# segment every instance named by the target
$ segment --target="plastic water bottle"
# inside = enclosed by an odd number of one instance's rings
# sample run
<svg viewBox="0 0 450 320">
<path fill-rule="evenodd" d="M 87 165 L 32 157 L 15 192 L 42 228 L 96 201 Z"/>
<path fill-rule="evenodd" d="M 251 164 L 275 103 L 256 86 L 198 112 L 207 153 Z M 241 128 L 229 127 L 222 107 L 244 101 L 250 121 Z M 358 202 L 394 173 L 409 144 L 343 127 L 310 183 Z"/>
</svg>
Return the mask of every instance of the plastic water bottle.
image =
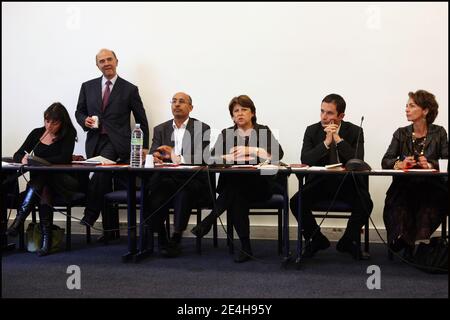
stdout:
<svg viewBox="0 0 450 320">
<path fill-rule="evenodd" d="M 143 143 L 143 132 L 140 128 L 140 124 L 136 123 L 134 130 L 132 131 L 131 140 L 131 145 L 130 166 L 133 167 L 142 167 L 142 163 Z"/>
</svg>

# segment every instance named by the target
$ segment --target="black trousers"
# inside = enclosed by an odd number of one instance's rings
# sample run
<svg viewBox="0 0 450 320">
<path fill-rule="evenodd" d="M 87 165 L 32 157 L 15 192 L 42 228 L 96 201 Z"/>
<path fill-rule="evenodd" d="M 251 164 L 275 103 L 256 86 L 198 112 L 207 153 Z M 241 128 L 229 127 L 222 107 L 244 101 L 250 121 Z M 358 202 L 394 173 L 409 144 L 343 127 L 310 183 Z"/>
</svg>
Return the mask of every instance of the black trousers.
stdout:
<svg viewBox="0 0 450 320">
<path fill-rule="evenodd" d="M 122 177 L 119 175 L 115 175 L 111 172 L 94 172 L 88 184 L 87 201 L 85 211 L 85 215 L 89 221 L 95 222 L 102 211 L 104 203 L 104 195 L 112 191 L 113 189 L 113 177 L 114 179 L 114 189 L 118 190 L 126 188 L 126 177 Z M 98 141 L 94 154 L 97 156 L 99 155 L 114 161 L 118 158 L 118 155 L 109 139 L 108 135 L 101 135 Z"/>
<path fill-rule="evenodd" d="M 275 178 L 271 176 L 241 175 L 227 174 L 220 174 L 218 190 L 219 195 L 216 201 L 216 206 L 213 212 L 217 217 L 226 210 L 228 211 L 235 229 L 241 241 L 246 240 L 250 238 L 250 229 L 249 214 L 250 204 L 254 202 L 268 200 L 272 195 L 274 190 Z"/>
<path fill-rule="evenodd" d="M 357 181 L 356 187 L 352 177 L 347 175 L 335 199 L 349 203 L 353 209 L 350 217 L 348 221 L 346 230 L 344 236 L 352 240 L 357 241 L 360 237 L 360 231 L 362 227 L 366 222 L 373 208 L 373 203 L 364 181 L 360 177 L 356 177 Z M 325 199 L 331 201 L 335 195 L 338 188 L 344 177 L 333 177 L 323 178 L 321 177 L 306 183 L 302 191 L 301 214 L 303 234 L 305 239 L 309 239 L 320 229 L 312 213 L 311 209 L 314 204 Z M 290 200 L 290 208 L 296 220 L 298 215 L 298 191 Z"/>
<path fill-rule="evenodd" d="M 195 177 L 181 189 L 181 187 L 186 183 L 190 176 L 185 174 L 166 174 L 154 173 L 146 186 L 149 191 L 145 198 L 145 208 L 144 217 L 147 223 L 152 227 L 153 231 L 160 232 L 164 230 L 164 222 L 168 216 L 170 207 L 174 207 L 174 231 L 180 233 L 186 229 L 188 224 L 192 209 L 200 203 L 205 201 L 205 195 L 207 195 L 207 181 L 201 177 Z M 173 196 L 172 200 L 169 199 Z"/>
</svg>

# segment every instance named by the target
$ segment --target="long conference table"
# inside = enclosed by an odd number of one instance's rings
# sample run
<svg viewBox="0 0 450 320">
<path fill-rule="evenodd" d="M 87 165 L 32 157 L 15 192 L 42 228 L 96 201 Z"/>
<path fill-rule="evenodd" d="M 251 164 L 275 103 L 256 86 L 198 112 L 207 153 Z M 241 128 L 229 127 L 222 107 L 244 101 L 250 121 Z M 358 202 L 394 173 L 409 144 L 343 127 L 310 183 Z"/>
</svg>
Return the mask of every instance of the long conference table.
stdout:
<svg viewBox="0 0 450 320">
<path fill-rule="evenodd" d="M 340 175 L 395 176 L 419 176 L 448 177 L 448 172 L 444 172 L 425 170 L 384 170 L 358 171 L 348 171 L 342 168 L 327 169 L 315 167 L 311 167 L 295 164 L 286 167 L 266 166 L 242 166 L 220 167 L 214 166 L 210 167 L 202 166 L 157 166 L 153 168 L 133 168 L 126 165 L 105 165 L 89 166 L 76 164 L 78 165 L 30 166 L 29 165 L 17 166 L 12 165 L 2 166 L 2 174 L 20 174 L 33 171 L 53 173 L 60 172 L 70 173 L 83 171 L 96 172 L 113 172 L 122 174 L 127 176 L 127 228 L 128 250 L 122 257 L 123 262 L 138 261 L 150 253 L 137 243 L 136 202 L 136 180 L 138 176 L 142 178 L 157 172 L 168 174 L 178 172 L 197 174 L 201 172 L 244 175 L 251 174 L 278 174 L 284 177 L 284 188 L 283 233 L 283 250 L 282 265 L 285 266 L 293 260 L 299 268 L 302 260 L 302 248 L 301 217 L 298 217 L 297 247 L 294 260 L 290 251 L 289 240 L 289 204 L 288 177 L 293 173 L 298 177 L 298 191 L 302 190 L 304 177 L 309 174 L 326 175 Z M 6 209 L 2 198 L 1 209 L 2 221 L 6 221 Z M 2 242 L 7 242 L 4 232 L 6 228 L 6 224 L 1 230 Z M 145 209 L 143 197 L 141 197 L 141 210 Z M 299 201 L 299 210 L 301 205 L 301 195 Z M 141 183 L 141 188 L 145 188 L 145 184 Z"/>
</svg>

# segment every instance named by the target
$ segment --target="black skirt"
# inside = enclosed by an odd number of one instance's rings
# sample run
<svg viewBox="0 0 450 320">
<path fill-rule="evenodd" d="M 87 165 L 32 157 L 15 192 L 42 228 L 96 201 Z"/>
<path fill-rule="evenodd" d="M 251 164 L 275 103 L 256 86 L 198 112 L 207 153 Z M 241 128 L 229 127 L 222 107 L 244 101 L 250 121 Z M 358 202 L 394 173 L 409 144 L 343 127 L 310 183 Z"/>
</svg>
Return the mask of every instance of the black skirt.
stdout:
<svg viewBox="0 0 450 320">
<path fill-rule="evenodd" d="M 415 240 L 428 239 L 440 225 L 444 216 L 448 214 L 448 186 L 440 177 L 395 177 L 393 182 L 389 188 L 386 195 L 383 217 L 387 232 L 389 242 L 392 242 L 400 237 L 409 244 L 414 245 Z"/>
</svg>

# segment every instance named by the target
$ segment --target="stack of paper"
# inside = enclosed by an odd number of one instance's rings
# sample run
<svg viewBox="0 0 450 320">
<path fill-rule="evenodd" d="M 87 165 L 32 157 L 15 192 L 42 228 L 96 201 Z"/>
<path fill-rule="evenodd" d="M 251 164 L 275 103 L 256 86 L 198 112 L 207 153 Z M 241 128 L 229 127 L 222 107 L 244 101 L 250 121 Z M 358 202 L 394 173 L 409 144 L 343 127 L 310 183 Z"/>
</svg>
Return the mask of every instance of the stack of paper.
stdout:
<svg viewBox="0 0 450 320">
<path fill-rule="evenodd" d="M 115 164 L 116 164 L 116 162 L 101 156 L 95 156 L 97 157 L 90 158 L 86 160 L 80 161 L 72 161 L 73 164 L 79 164 L 96 165 Z"/>
</svg>

